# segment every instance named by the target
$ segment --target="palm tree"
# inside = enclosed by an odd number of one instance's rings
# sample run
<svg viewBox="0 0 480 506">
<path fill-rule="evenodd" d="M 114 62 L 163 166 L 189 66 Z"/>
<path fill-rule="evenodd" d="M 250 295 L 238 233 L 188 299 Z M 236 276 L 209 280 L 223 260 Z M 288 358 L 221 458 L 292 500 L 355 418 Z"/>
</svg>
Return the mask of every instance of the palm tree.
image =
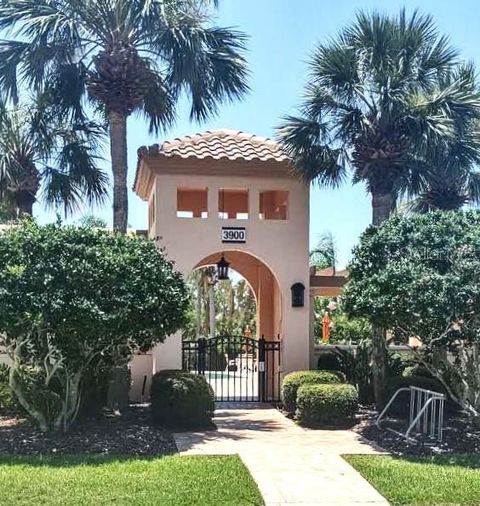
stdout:
<svg viewBox="0 0 480 506">
<path fill-rule="evenodd" d="M 310 252 L 310 265 L 320 269 L 322 269 L 331 267 L 334 273 L 337 262 L 337 247 L 335 239 L 331 232 L 326 232 L 320 235 L 316 246 Z"/>
<path fill-rule="evenodd" d="M 475 205 L 480 203 L 480 172 L 478 168 L 480 161 L 480 124 L 477 118 L 466 115 L 458 115 L 454 117 L 455 125 L 454 136 L 445 143 L 444 149 L 431 152 L 419 167 L 418 174 L 414 175 L 403 188 L 404 192 L 411 200 L 409 207 L 415 212 L 427 212 L 433 210 L 457 210 L 468 204 Z M 470 64 L 461 67 L 445 79 L 442 85 L 446 87 L 451 86 L 453 82 L 463 80 L 464 88 L 474 93 L 477 88 L 475 70 Z"/>
<path fill-rule="evenodd" d="M 246 64 L 243 56 L 245 36 L 233 30 L 210 26 L 210 6 L 217 1 L 198 0 L 4 0 L 0 4 L 0 29 L 11 30 L 13 38 L 0 43 L 0 85 L 11 99 L 16 99 L 19 81 L 36 90 L 43 89 L 55 96 L 61 110 L 77 116 L 85 115 L 85 100 L 105 115 L 110 131 L 110 146 L 113 180 L 113 222 L 116 229 L 126 232 L 128 213 L 127 180 L 127 118 L 134 112 L 142 114 L 149 120 L 150 131 L 157 132 L 175 120 L 175 106 L 182 92 L 186 92 L 191 100 L 191 119 L 203 120 L 215 113 L 220 102 L 241 97 L 248 90 Z"/>
<path fill-rule="evenodd" d="M 293 160 L 295 168 L 304 180 L 317 182 L 321 185 L 336 187 L 346 180 L 351 171 L 353 183 L 363 182 L 372 197 L 372 223 L 377 225 L 386 220 L 394 209 L 400 188 L 409 180 L 413 181 L 426 155 L 436 149 L 443 149 L 455 130 L 455 116 L 479 118 L 480 112 L 480 96 L 461 77 L 445 87 L 443 77 L 451 74 L 457 63 L 457 51 L 451 47 L 447 38 L 439 35 L 430 16 L 422 16 L 416 11 L 408 17 L 403 9 L 398 16 L 392 17 L 376 13 L 359 13 L 354 23 L 342 31 L 335 40 L 318 46 L 310 61 L 310 77 L 300 115 L 286 117 L 278 132 L 278 137 Z M 374 378 L 377 405 L 382 405 L 385 380 L 385 332 L 375 328 L 373 339 Z"/>
<path fill-rule="evenodd" d="M 108 178 L 96 165 L 97 158 L 95 154 L 101 133 L 95 125 L 78 122 L 69 122 L 57 117 L 43 97 L 38 97 L 35 101 L 22 107 L 9 108 L 0 102 L 0 197 L 5 206 L 11 210 L 11 214 L 17 218 L 24 214 L 32 215 L 32 208 L 42 188 L 43 199 L 46 204 L 57 207 L 62 206 L 66 215 L 75 210 L 81 202 L 101 203 L 107 194 Z"/>
</svg>

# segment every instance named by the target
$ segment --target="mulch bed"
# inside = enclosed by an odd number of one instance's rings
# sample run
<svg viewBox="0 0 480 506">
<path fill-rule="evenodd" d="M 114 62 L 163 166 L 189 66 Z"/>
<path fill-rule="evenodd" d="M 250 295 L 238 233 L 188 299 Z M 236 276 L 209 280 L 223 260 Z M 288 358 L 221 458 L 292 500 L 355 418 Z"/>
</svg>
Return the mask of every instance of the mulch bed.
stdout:
<svg viewBox="0 0 480 506">
<path fill-rule="evenodd" d="M 419 438 L 417 443 L 407 444 L 404 437 L 383 429 L 379 429 L 374 425 L 377 414 L 375 411 L 364 408 L 360 413 L 357 424 L 353 430 L 374 443 L 393 454 L 414 456 L 444 454 L 475 453 L 480 453 L 480 431 L 473 428 L 467 419 L 459 414 L 446 414 L 444 420 L 443 441 L 438 441 Z M 393 426 L 398 425 L 405 432 L 407 425 L 407 421 L 391 420 L 386 422 L 385 426 Z"/>
<path fill-rule="evenodd" d="M 42 433 L 26 420 L 14 416 L 0 415 L 0 455 L 56 455 L 79 454 L 101 454 L 141 456 L 156 456 L 178 452 L 171 434 L 166 430 L 152 424 L 149 407 L 145 405 L 132 405 L 129 410 L 121 415 L 105 415 L 78 421 L 67 434 L 55 433 Z"/>
</svg>

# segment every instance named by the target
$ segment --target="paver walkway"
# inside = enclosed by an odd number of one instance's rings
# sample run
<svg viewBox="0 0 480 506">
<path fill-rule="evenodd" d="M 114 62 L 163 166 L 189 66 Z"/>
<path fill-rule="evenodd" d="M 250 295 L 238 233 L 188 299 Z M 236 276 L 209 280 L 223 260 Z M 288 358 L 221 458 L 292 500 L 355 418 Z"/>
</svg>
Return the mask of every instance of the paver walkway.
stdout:
<svg viewBox="0 0 480 506">
<path fill-rule="evenodd" d="M 311 430 L 300 427 L 271 406 L 247 405 L 243 408 L 235 406 L 218 409 L 214 420 L 218 430 L 214 431 L 179 433 L 174 435 L 178 450 L 183 454 L 239 454 L 258 484 L 267 506 L 293 505 L 310 506 L 329 505 L 336 506 L 359 505 L 385 506 L 389 503 L 339 455 L 349 453 L 380 453 L 353 431 L 341 430 Z"/>
</svg>

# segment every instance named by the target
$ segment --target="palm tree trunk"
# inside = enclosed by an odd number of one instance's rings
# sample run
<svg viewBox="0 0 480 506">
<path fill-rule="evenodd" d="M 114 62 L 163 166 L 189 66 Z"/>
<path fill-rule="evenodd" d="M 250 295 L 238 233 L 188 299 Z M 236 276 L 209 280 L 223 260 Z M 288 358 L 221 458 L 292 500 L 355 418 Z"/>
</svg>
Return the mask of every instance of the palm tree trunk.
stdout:
<svg viewBox="0 0 480 506">
<path fill-rule="evenodd" d="M 17 215 L 20 217 L 25 215 L 33 216 L 33 205 L 36 200 L 35 196 L 30 192 L 26 190 L 21 190 L 17 192 L 16 191 L 14 196 Z"/>
<path fill-rule="evenodd" d="M 374 396 L 377 409 L 381 409 L 385 404 L 386 370 L 386 331 L 380 326 L 374 324 L 372 335 L 372 369 Z M 379 192 L 372 190 L 372 221 L 373 225 L 379 225 L 383 222 L 388 219 L 393 209 L 395 200 L 393 196 L 392 192 Z"/>
<path fill-rule="evenodd" d="M 112 111 L 109 114 L 110 138 L 110 147 L 113 178 L 113 225 L 115 230 L 126 233 L 128 220 L 128 204 L 127 181 L 128 164 L 127 157 L 127 115 Z"/>
<path fill-rule="evenodd" d="M 210 283 L 208 292 L 209 304 L 209 321 L 210 337 L 213 338 L 215 337 L 215 322 L 216 318 L 215 301 L 215 287 L 214 283 Z"/>
</svg>

